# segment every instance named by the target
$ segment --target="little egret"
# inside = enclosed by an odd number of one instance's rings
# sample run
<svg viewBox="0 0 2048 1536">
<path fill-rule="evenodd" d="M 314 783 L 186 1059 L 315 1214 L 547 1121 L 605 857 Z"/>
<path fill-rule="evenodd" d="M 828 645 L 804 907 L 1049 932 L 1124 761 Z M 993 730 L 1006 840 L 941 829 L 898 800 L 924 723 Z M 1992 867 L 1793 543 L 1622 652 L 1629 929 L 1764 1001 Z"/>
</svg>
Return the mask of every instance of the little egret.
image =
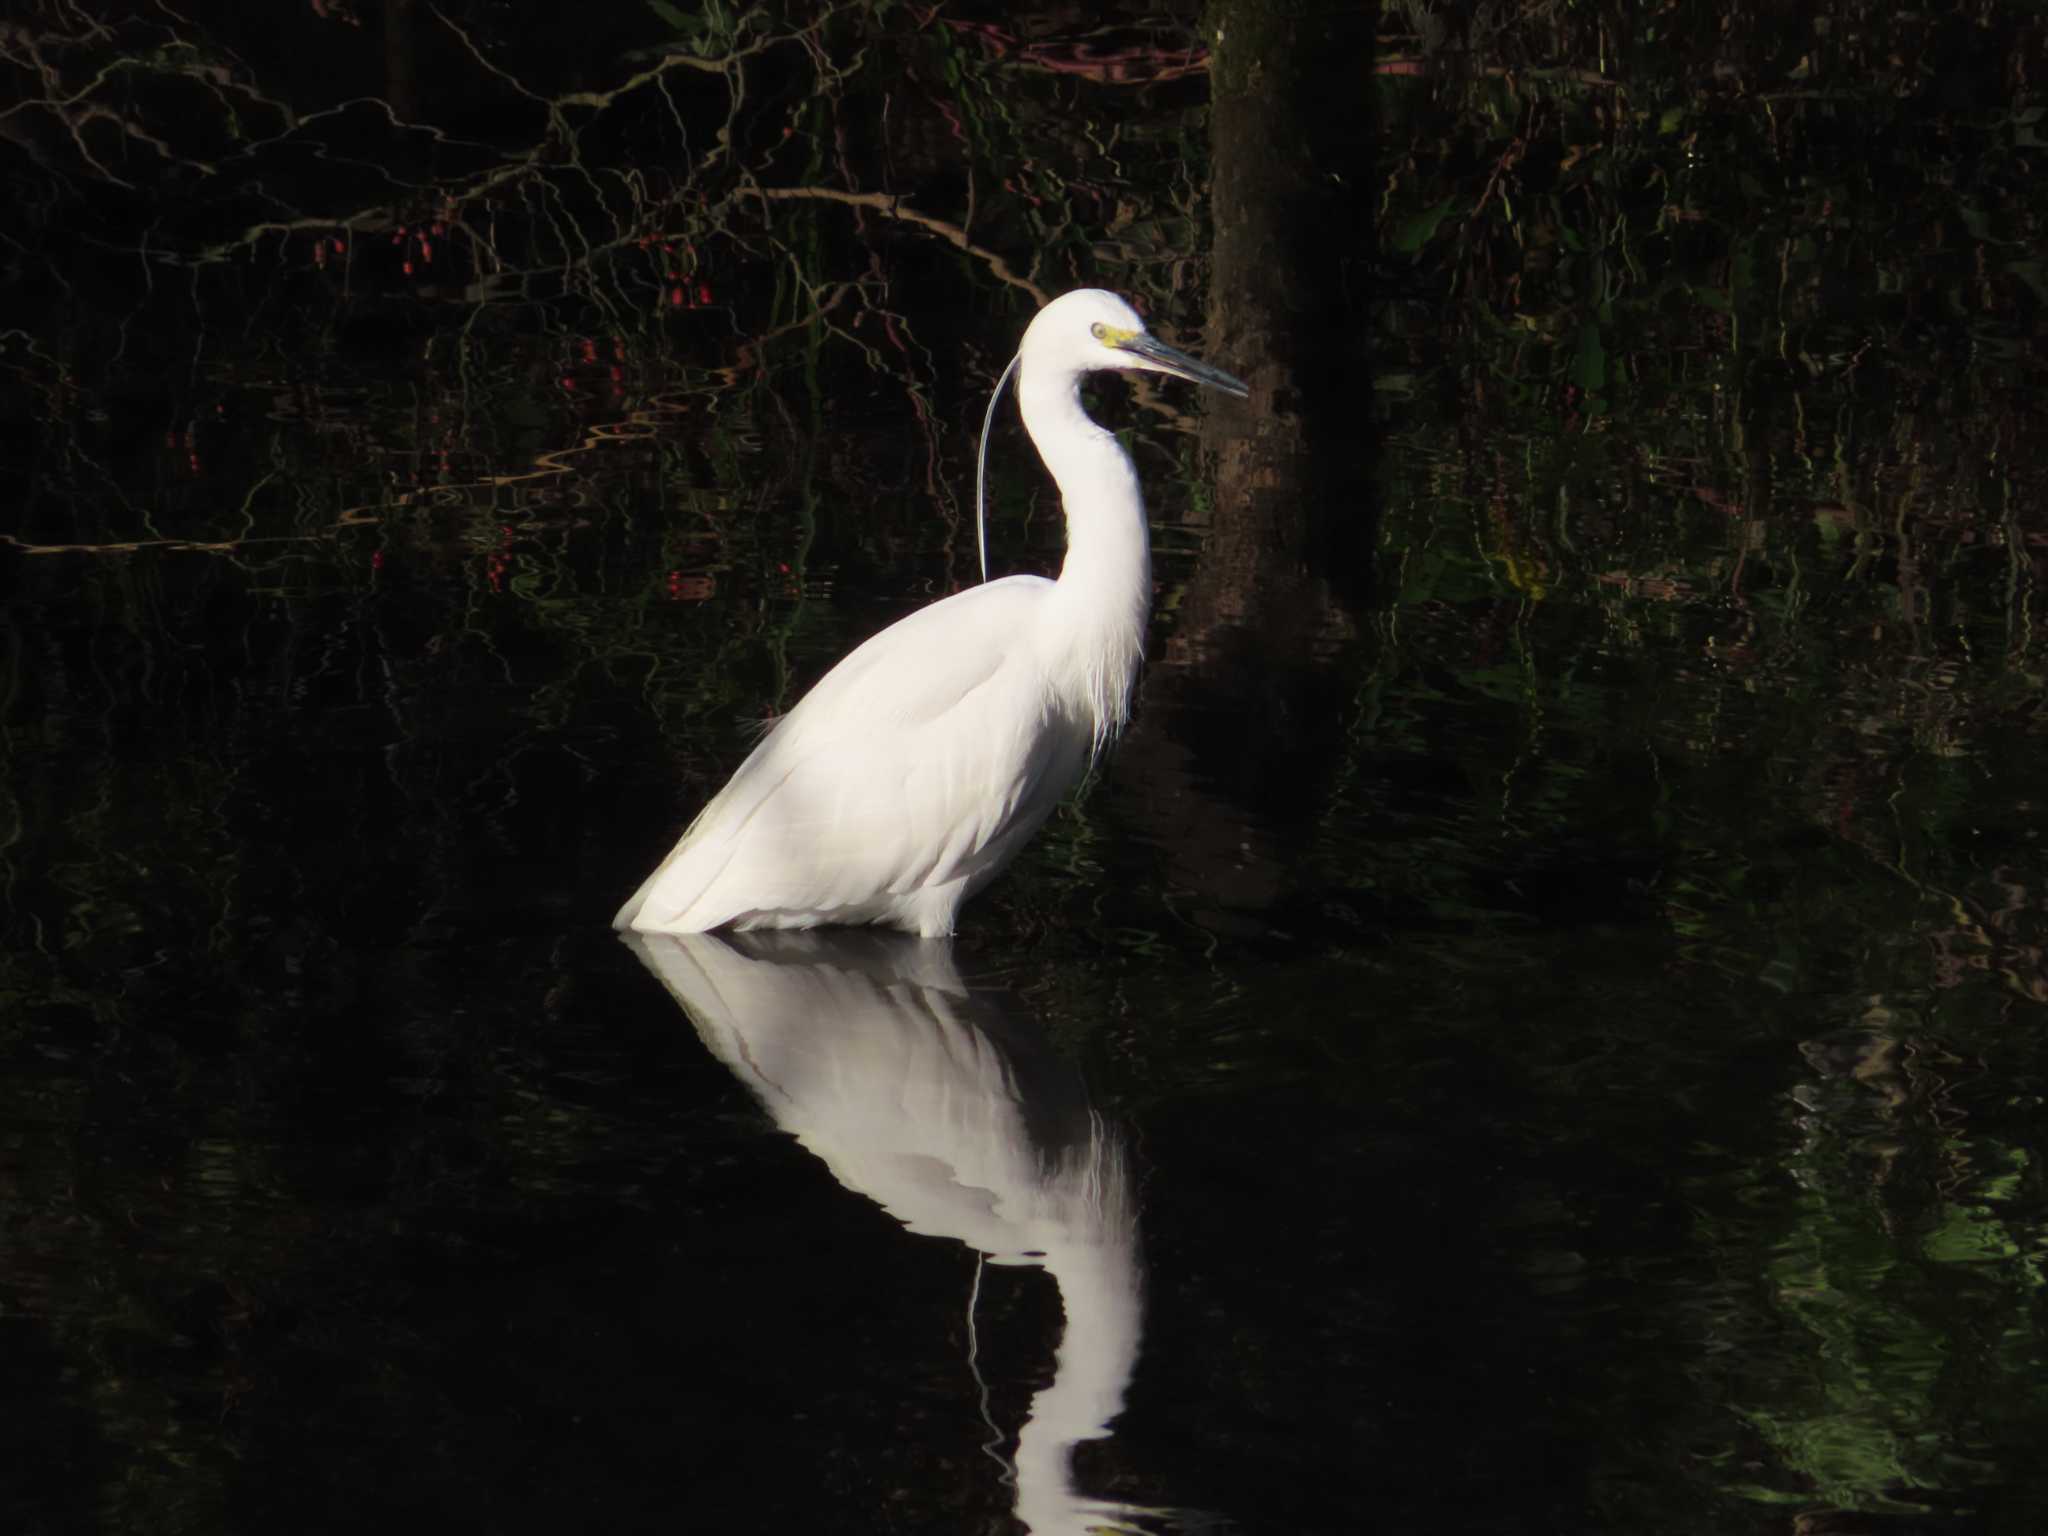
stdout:
<svg viewBox="0 0 2048 1536">
<path fill-rule="evenodd" d="M 880 923 L 932 938 L 952 933 L 959 907 L 1005 866 L 1124 723 L 1141 654 L 1151 595 L 1147 527 L 1135 470 L 1115 438 L 1086 415 L 1078 394 L 1082 374 L 1105 369 L 1158 372 L 1245 397 L 1247 385 L 1152 338 L 1130 306 L 1110 292 L 1077 289 L 1045 305 L 1026 330 L 1017 356 L 1019 405 L 1029 435 L 1061 491 L 1068 547 L 1058 580 L 1016 575 L 955 593 L 894 623 L 840 660 L 772 729 L 618 913 L 613 926 L 653 934 Z"/>
</svg>

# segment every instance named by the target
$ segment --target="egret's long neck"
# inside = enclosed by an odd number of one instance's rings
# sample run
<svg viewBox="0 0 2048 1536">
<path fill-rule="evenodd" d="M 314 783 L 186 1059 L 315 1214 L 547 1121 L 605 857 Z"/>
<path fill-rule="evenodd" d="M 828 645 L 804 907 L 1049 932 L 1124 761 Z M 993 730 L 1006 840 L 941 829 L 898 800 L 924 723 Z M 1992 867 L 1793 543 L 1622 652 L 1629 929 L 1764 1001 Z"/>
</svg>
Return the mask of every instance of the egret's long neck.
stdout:
<svg viewBox="0 0 2048 1536">
<path fill-rule="evenodd" d="M 1084 679 L 1081 702 L 1091 713 L 1098 747 L 1123 724 L 1142 651 L 1151 595 L 1148 530 L 1135 470 L 1114 437 L 1095 424 L 1080 406 L 1077 375 L 1055 370 L 1040 378 L 1027 365 L 1017 385 L 1025 425 L 1060 490 L 1066 515 L 1067 551 L 1056 589 L 1057 634 L 1050 636 L 1068 665 L 1060 673 Z"/>
</svg>

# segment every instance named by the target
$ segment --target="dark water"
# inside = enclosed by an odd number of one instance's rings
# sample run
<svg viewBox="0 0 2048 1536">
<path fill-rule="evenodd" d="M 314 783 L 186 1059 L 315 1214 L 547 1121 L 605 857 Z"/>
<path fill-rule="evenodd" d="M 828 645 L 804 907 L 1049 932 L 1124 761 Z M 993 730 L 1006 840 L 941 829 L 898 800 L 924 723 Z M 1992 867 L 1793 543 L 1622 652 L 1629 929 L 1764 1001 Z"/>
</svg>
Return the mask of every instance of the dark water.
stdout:
<svg viewBox="0 0 2048 1536">
<path fill-rule="evenodd" d="M 2027 15 L 1395 9 L 1377 23 L 1334 10 L 1094 13 L 601 11 L 552 32 L 475 9 L 400 6 L 79 22 L 4 42 L 19 110 L 2 118 L 14 315 L 0 341 L 6 463 L 0 1297 L 4 1525 L 19 1532 L 343 1531 L 407 1517 L 462 1531 L 2031 1532 L 2048 1520 L 2047 908 L 2042 893 L 2048 647 L 2041 24 Z M 1253 381 L 1248 405 L 1105 381 L 1091 397 L 1137 459 L 1153 512 L 1158 604 L 1138 720 L 1103 773 L 937 948 L 863 934 L 775 944 L 617 941 L 606 919 L 771 716 L 862 635 L 974 577 L 971 463 L 982 403 L 1037 298 L 1085 282 L 1133 294 L 1161 333 Z M 994 545 L 1005 570 L 1057 565 L 1060 515 L 1013 424 L 997 438 Z"/>
</svg>

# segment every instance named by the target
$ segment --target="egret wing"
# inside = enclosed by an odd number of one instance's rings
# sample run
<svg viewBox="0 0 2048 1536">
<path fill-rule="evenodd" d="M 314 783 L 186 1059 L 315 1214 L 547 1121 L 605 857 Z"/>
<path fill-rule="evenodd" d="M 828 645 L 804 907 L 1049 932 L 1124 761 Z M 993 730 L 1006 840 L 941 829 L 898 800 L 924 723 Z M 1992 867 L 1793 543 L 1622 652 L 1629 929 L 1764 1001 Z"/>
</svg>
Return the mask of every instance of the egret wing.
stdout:
<svg viewBox="0 0 2048 1536">
<path fill-rule="evenodd" d="M 689 932 L 774 916 L 785 921 L 886 921 L 907 895 L 957 881 L 977 885 L 993 873 L 1066 791 L 1086 755 L 1086 736 L 1060 720 L 1032 644 L 1033 619 L 1053 588 L 1038 578 L 1011 578 L 964 592 L 912 614 L 849 653 L 774 728 L 620 913 L 617 924 L 647 931 Z"/>
</svg>

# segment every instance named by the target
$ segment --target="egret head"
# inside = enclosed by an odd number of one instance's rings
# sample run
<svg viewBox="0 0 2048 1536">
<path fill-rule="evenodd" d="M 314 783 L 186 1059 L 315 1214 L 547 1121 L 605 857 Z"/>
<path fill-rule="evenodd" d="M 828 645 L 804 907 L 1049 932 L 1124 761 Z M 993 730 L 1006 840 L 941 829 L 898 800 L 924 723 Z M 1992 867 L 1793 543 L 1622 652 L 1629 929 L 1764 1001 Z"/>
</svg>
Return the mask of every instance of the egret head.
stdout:
<svg viewBox="0 0 2048 1536">
<path fill-rule="evenodd" d="M 1025 332 L 1018 358 L 1026 374 L 1047 372 L 1073 374 L 1104 369 L 1157 372 L 1218 389 L 1241 398 L 1250 392 L 1243 382 L 1154 339 L 1130 304 L 1103 289 L 1080 289 L 1063 294 L 1043 307 Z"/>
<path fill-rule="evenodd" d="M 1157 372 L 1215 388 L 1242 399 L 1250 393 L 1247 384 L 1160 342 L 1148 334 L 1140 317 L 1122 298 L 1101 289 L 1079 289 L 1064 294 L 1044 305 L 1026 330 L 1018 352 L 999 377 L 985 413 L 977 460 L 976 514 L 981 573 L 985 582 L 988 575 L 986 528 L 988 443 L 997 405 L 1005 386 L 1022 371 L 1020 390 L 1040 389 L 1056 399 L 1064 394 L 1071 412 L 1079 415 L 1078 382 L 1082 373 L 1106 369 Z M 1032 431 L 1042 456 L 1050 453 L 1056 444 Z"/>
</svg>

